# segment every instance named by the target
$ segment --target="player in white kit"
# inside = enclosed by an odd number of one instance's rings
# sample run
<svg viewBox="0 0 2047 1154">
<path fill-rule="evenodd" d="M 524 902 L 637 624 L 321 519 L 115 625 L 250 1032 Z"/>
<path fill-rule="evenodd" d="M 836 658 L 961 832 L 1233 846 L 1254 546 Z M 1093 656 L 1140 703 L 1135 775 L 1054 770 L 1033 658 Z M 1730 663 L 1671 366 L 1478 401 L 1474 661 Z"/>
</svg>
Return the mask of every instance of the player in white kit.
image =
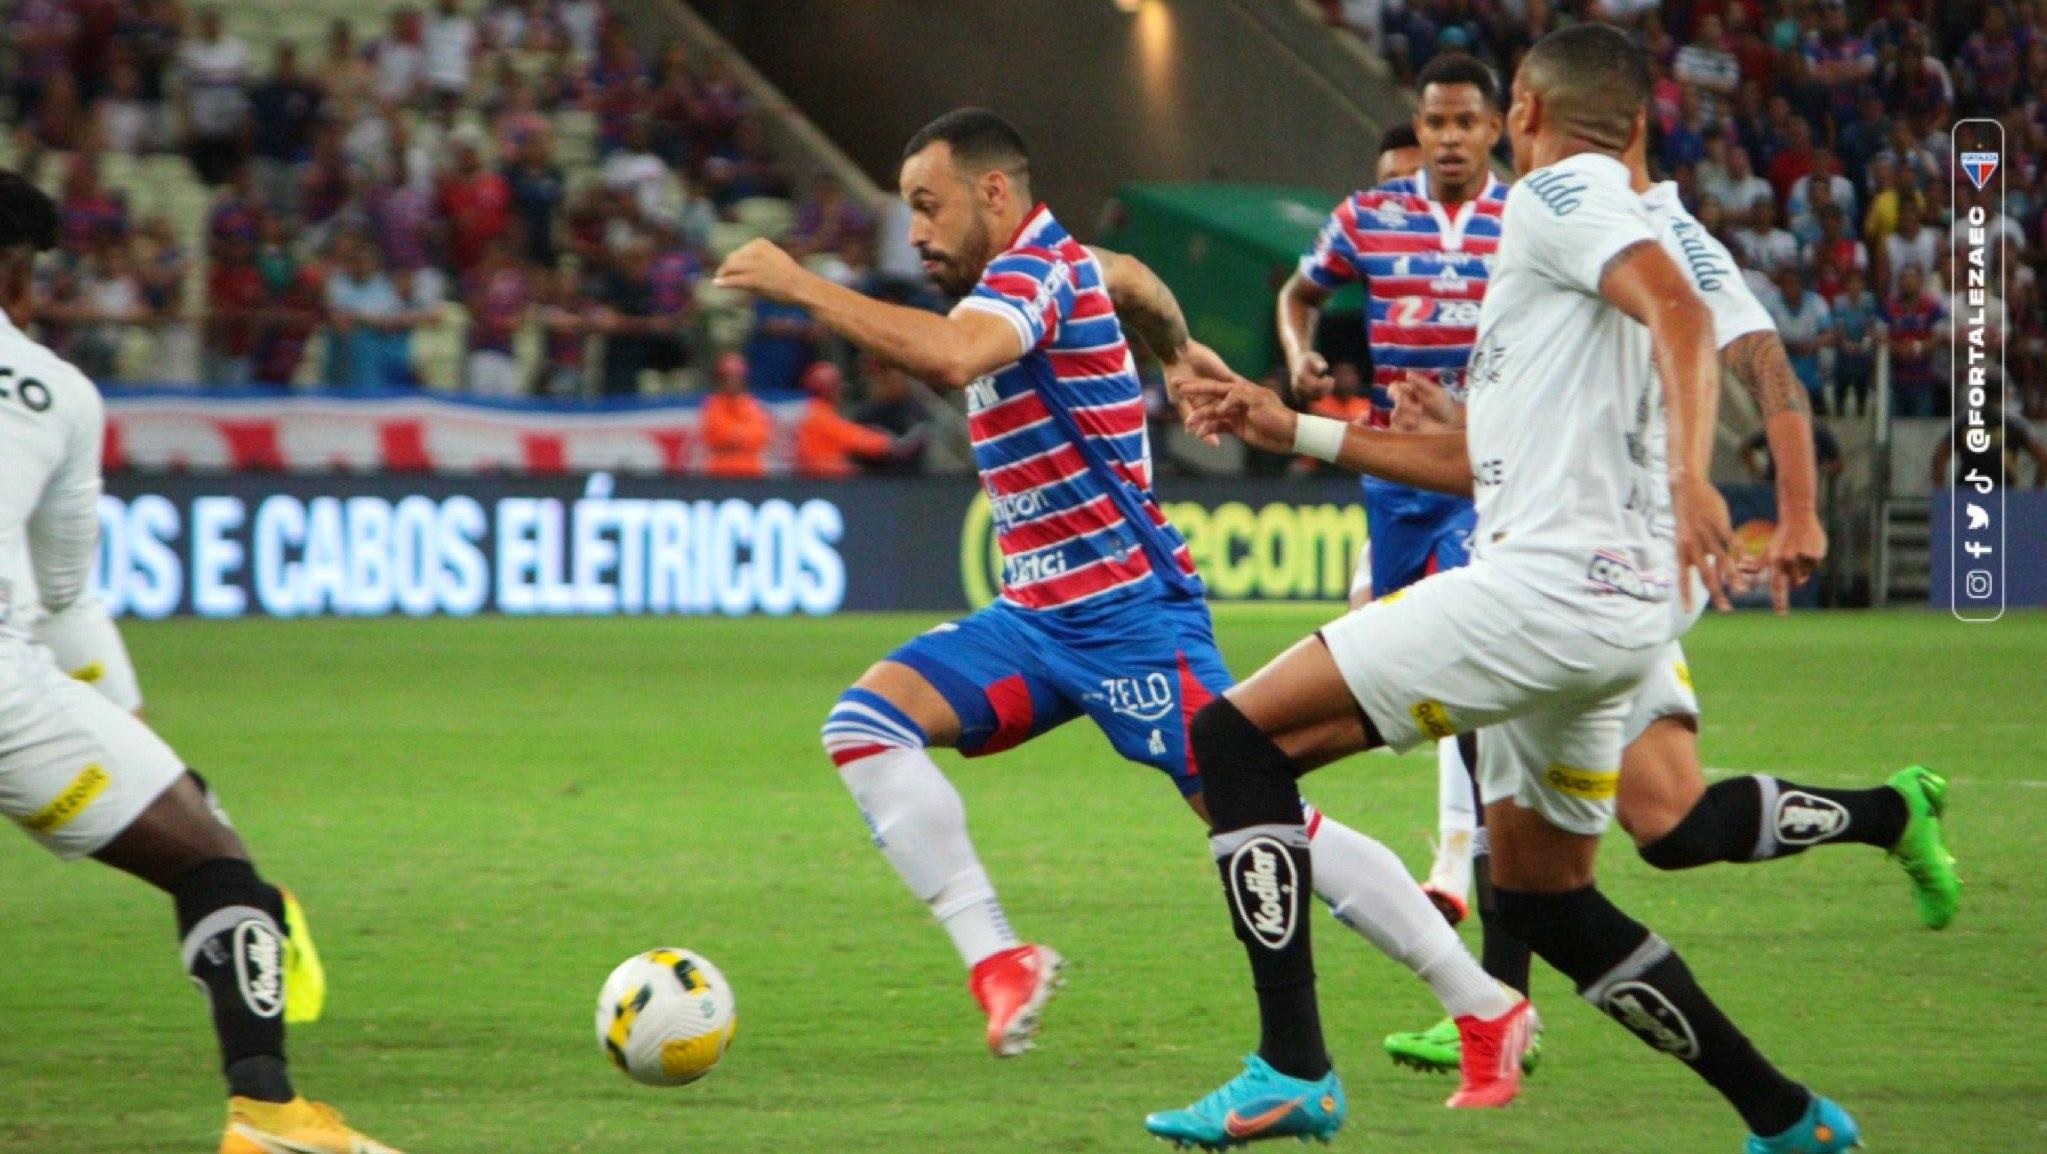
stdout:
<svg viewBox="0 0 2047 1154">
<path fill-rule="evenodd" d="M 130 713 L 59 669 L 14 598 L 13 581 L 0 577 L 0 811 L 61 858 L 92 857 L 163 889 L 173 899 L 186 971 L 207 992 L 231 1101 L 221 1154 L 383 1154 L 390 1149 L 349 1130 L 331 1108 L 296 1095 L 287 1072 L 283 1050 L 286 919 L 281 892 L 259 878 L 239 837 L 216 816 L 176 753 Z M 12 320 L 27 304 L 36 254 L 57 243 L 57 212 L 50 198 L 17 174 L 0 171 L 0 557 L 27 552 L 41 604 L 61 619 L 84 597 L 97 542 L 104 411 L 97 389 L 77 370 L 23 333 Z"/>
<path fill-rule="evenodd" d="M 1941 830 L 1947 803 L 1946 780 L 1921 766 L 1907 766 L 1876 787 L 1852 790 L 1817 787 L 1756 773 L 1707 784 L 1698 751 L 1699 705 L 1682 645 L 1674 639 L 1637 689 L 1626 723 L 1616 816 L 1648 864 L 1674 871 L 1715 863 L 1776 861 L 1818 845 L 1861 844 L 1886 849 L 1908 875 L 1920 919 L 1928 928 L 1943 929 L 1953 920 L 1960 884 Z M 1652 183 L 1642 141 L 1627 154 L 1631 180 L 1667 254 L 1683 269 L 1711 316 L 1722 363 L 1757 402 L 1776 467 L 1778 522 L 1763 562 L 1777 610 L 1786 612 L 1790 591 L 1810 577 L 1826 555 L 1827 537 L 1818 518 L 1811 420 L 1805 394 L 1768 312 L 1749 288 L 1731 254 L 1683 207 L 1675 183 Z M 1455 1069 L 1460 1061 L 1458 1032 L 1450 1022 L 1426 1032 L 1389 1036 L 1386 1046 L 1402 1063 L 1426 1069 Z M 1530 970 L 1526 947 L 1510 940 L 1488 941 L 1484 961 L 1494 977 L 1520 989 Z M 1640 415 L 1641 439 L 1660 469 L 1664 442 L 1663 414 L 1653 391 Z M 1423 413 L 1459 416 L 1446 399 L 1415 405 Z M 1654 523 L 1660 535 L 1673 528 L 1667 501 L 1659 503 Z M 1407 396 L 1436 387 L 1424 379 L 1402 382 Z M 1681 615 L 1675 626 L 1681 634 L 1697 619 L 1696 612 Z"/>
<path fill-rule="evenodd" d="M 1295 779 L 1334 756 L 1382 744 L 1402 751 L 1441 734 L 1488 728 L 1479 756 L 1498 911 L 1505 928 L 1574 981 L 1581 994 L 1657 1049 L 1677 1057 L 1730 1101 L 1749 1126 L 1751 1154 L 1832 1154 L 1860 1139 L 1846 1113 L 1778 1072 L 1712 1002 L 1670 945 L 1612 904 L 1593 881 L 1598 836 L 1611 821 L 1620 775 L 1622 728 L 1636 687 L 1674 635 L 1672 592 L 1690 604 L 1694 572 L 1721 604 L 1732 572 L 1727 507 L 1707 477 L 1719 386 L 1710 315 L 1661 246 L 1619 157 L 1644 129 L 1651 73 L 1644 53 L 1616 29 L 1587 23 L 1546 36 L 1523 60 L 1508 118 L 1522 180 L 1509 195 L 1498 263 L 1481 314 L 1464 434 L 1384 434 L 1292 413 L 1270 392 L 1240 384 L 1190 383 L 1197 432 L 1229 431 L 1266 450 L 1304 453 L 1417 486 L 1475 493 L 1479 521 L 1473 562 L 1335 621 L 1202 710 L 1193 725 L 1227 903 L 1253 969 L 1263 1034 L 1244 1074 L 1190 1107 L 1146 1119 L 1153 1134 L 1209 1147 L 1280 1136 L 1329 1137 L 1346 1109 L 1322 1039 L 1302 893 L 1313 883 Z M 1661 472 L 1640 441 L 1637 413 L 1656 384 L 1652 355 L 1668 398 L 1669 469 Z M 1521 1025 L 1484 1040 L 1501 1066 L 1518 1061 L 1528 1031 Z M 1653 527 L 1658 486 L 1670 490 L 1676 550 Z M 1330 742 L 1328 726 L 1348 725 L 1348 741 Z"/>
</svg>

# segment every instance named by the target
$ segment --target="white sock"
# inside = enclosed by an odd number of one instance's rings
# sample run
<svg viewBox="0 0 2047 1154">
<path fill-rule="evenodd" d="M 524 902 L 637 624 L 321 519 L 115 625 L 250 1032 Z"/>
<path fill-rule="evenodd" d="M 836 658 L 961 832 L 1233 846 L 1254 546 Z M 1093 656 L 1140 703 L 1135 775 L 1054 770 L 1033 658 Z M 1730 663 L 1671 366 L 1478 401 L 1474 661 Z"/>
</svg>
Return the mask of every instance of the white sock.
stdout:
<svg viewBox="0 0 2047 1154">
<path fill-rule="evenodd" d="M 1479 824 L 1472 781 L 1455 737 L 1438 741 L 1439 835 L 1428 883 L 1436 889 L 1468 901 L 1473 881 L 1472 868 L 1473 838 Z"/>
<path fill-rule="evenodd" d="M 1410 877 L 1398 857 L 1383 844 L 1318 812 L 1310 816 L 1309 829 L 1315 891 L 1339 920 L 1426 982 L 1452 1017 L 1472 1015 L 1490 1019 L 1510 1011 L 1519 1000 L 1486 974 L 1439 912 Z"/>
<path fill-rule="evenodd" d="M 866 819 L 877 846 L 911 891 L 931 909 L 969 968 L 993 954 L 1020 945 L 968 838 L 965 810 L 959 794 L 923 749 L 890 748 L 841 766 L 840 774 Z"/>
</svg>

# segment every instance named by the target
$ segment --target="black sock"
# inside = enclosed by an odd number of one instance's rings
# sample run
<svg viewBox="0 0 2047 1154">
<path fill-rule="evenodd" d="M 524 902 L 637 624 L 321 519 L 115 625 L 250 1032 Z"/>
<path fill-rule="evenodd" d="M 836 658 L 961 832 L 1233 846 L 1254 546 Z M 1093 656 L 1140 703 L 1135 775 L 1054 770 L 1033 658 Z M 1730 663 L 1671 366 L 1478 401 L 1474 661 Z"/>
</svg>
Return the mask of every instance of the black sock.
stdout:
<svg viewBox="0 0 2047 1154">
<path fill-rule="evenodd" d="M 1757 862 L 1795 855 L 1814 845 L 1832 842 L 1861 843 L 1888 849 L 1901 836 L 1908 814 L 1902 795 L 1887 786 L 1858 790 L 1831 790 L 1794 784 L 1766 775 L 1752 775 L 1716 782 L 1675 828 L 1640 851 L 1644 860 L 1661 869 L 1683 869 L 1716 862 Z"/>
<path fill-rule="evenodd" d="M 1474 856 L 1474 877 L 1481 932 L 1481 965 L 1488 975 L 1526 996 L 1530 992 L 1533 953 L 1527 945 L 1509 932 L 1500 922 L 1496 893 L 1490 877 L 1490 853 Z"/>
<path fill-rule="evenodd" d="M 284 972 L 284 914 L 281 893 L 261 880 L 248 861 L 224 858 L 207 861 L 183 874 L 172 887 L 186 969 L 208 994 L 230 1094 L 272 1101 L 286 1101 L 294 1096 L 284 1062 L 283 1036 Z"/>
<path fill-rule="evenodd" d="M 1573 980 L 1582 995 L 1653 1047 L 1679 1059 L 1722 1094 L 1737 1110 L 1754 1134 L 1778 1135 L 1800 1120 L 1810 1101 L 1810 1092 L 1775 1069 L 1709 998 L 1671 947 L 1613 905 L 1594 885 L 1565 893 L 1545 894 L 1499 891 L 1498 902 L 1502 920 L 1539 955 Z"/>
<path fill-rule="evenodd" d="M 1225 698 L 1218 698 L 1197 714 L 1190 733 L 1214 830 L 1211 840 L 1235 931 L 1249 958 L 1259 1004 L 1261 1027 L 1260 1056 L 1280 1074 L 1316 1080 L 1330 1071 L 1315 993 L 1309 919 L 1304 908 L 1313 886 L 1310 854 L 1292 761 Z"/>
</svg>

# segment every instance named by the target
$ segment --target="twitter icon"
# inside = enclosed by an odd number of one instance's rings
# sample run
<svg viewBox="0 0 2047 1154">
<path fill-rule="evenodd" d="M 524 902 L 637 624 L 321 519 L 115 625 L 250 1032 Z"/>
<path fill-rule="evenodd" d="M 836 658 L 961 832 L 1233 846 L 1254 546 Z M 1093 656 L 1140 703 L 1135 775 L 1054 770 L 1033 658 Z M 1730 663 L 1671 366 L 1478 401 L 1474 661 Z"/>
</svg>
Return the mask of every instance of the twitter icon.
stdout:
<svg viewBox="0 0 2047 1154">
<path fill-rule="evenodd" d="M 1967 528 L 1970 532 L 1980 531 L 1986 528 L 1990 522 L 1990 516 L 1984 508 L 1973 502 L 1966 502 L 1965 507 L 1968 521 Z"/>
</svg>

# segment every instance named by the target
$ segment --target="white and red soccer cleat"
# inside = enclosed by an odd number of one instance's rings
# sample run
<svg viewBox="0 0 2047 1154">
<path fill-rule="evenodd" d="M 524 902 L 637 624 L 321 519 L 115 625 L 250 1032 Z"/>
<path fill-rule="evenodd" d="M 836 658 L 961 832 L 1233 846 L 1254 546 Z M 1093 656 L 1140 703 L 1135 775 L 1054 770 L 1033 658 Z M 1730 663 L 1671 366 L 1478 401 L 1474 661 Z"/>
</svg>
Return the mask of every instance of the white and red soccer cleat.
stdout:
<svg viewBox="0 0 2047 1154">
<path fill-rule="evenodd" d="M 1461 1086 L 1445 1103 L 1450 1108 L 1495 1108 L 1507 1106 L 1517 1096 L 1523 1072 L 1522 1059 L 1529 1046 L 1535 1024 L 1532 1004 L 1525 997 L 1503 1016 L 1489 1020 L 1471 1016 L 1456 1018 L 1461 1045 L 1460 1062 Z"/>
<path fill-rule="evenodd" d="M 1032 1049 L 1044 1007 L 1057 989 L 1065 959 L 1049 947 L 1024 944 L 985 958 L 973 967 L 969 983 L 971 993 L 988 1016 L 987 1044 L 996 1058 L 1014 1057 Z"/>
</svg>

